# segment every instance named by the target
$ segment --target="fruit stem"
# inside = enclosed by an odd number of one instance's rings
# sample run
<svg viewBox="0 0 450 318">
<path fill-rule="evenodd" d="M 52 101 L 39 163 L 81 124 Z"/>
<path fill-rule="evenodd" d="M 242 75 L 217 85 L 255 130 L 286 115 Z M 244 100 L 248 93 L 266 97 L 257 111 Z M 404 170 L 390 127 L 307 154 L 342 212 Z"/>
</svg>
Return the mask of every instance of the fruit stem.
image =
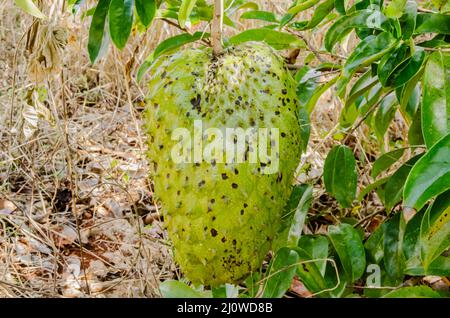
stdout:
<svg viewBox="0 0 450 318">
<path fill-rule="evenodd" d="M 211 39 L 212 43 L 213 53 L 216 56 L 221 54 L 223 50 L 222 43 L 222 36 L 223 14 L 223 0 L 214 0 L 214 10 L 212 23 L 211 28 Z"/>
</svg>

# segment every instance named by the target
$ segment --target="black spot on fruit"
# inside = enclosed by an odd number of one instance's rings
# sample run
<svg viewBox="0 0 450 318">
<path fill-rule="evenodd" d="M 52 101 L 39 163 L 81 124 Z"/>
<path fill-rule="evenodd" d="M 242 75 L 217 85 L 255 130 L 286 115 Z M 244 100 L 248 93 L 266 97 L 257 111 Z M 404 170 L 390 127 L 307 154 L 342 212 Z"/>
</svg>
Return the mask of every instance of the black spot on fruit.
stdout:
<svg viewBox="0 0 450 318">
<path fill-rule="evenodd" d="M 286 95 L 287 93 L 287 89 L 282 89 L 282 91 L 281 91 L 283 95 Z"/>
<path fill-rule="evenodd" d="M 226 173 L 222 173 L 221 176 L 223 180 L 229 179 L 228 178 L 228 177 Z"/>
<path fill-rule="evenodd" d="M 218 236 L 217 235 L 218 233 L 216 229 L 212 228 L 210 232 L 211 232 L 212 237 Z"/>
<path fill-rule="evenodd" d="M 238 184 L 234 183 L 232 183 L 232 188 L 234 189 L 238 188 Z"/>
</svg>

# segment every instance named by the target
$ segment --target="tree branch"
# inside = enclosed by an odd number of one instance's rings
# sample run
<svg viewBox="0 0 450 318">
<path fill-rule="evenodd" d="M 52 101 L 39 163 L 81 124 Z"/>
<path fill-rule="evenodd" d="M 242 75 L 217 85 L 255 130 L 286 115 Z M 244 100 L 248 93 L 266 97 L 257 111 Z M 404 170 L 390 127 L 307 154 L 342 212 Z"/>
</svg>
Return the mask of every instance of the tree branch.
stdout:
<svg viewBox="0 0 450 318">
<path fill-rule="evenodd" d="M 214 9 L 213 18 L 211 26 L 211 39 L 213 50 L 214 55 L 216 56 L 222 53 L 223 50 L 222 45 L 222 28 L 223 20 L 222 22 L 223 14 L 223 0 L 214 0 Z"/>
</svg>

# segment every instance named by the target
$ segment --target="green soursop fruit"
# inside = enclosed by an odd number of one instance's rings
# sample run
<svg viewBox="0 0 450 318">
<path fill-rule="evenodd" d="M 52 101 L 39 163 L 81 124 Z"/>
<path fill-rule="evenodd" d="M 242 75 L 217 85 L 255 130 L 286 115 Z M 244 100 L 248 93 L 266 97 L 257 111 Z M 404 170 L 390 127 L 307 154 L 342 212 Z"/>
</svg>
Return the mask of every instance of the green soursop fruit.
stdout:
<svg viewBox="0 0 450 318">
<path fill-rule="evenodd" d="M 300 158 L 300 131 L 298 113 L 300 108 L 296 95 L 296 85 L 283 60 L 272 48 L 260 43 L 249 43 L 226 49 L 222 55 L 214 58 L 210 48 L 188 49 L 159 57 L 150 69 L 151 77 L 146 120 L 149 150 L 148 154 L 156 196 L 163 204 L 164 217 L 170 238 L 173 242 L 175 259 L 188 279 L 195 283 L 214 287 L 224 283 L 238 283 L 252 272 L 258 270 L 279 229 L 283 208 L 289 199 L 294 173 Z M 237 128 L 248 132 L 245 147 L 237 147 L 243 143 L 237 132 L 233 135 L 229 131 Z M 234 147 L 236 153 L 221 151 L 221 145 L 228 150 Z M 267 149 L 265 157 L 258 152 L 264 145 Z M 267 128 L 274 132 L 260 135 Z M 250 143 L 256 135 L 258 143 Z"/>
</svg>

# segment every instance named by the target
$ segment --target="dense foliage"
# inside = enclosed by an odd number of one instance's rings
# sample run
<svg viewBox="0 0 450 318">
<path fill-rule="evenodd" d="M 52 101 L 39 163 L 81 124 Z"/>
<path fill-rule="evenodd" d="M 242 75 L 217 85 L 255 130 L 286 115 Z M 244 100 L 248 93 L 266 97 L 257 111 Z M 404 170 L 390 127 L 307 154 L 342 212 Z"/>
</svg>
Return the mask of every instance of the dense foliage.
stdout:
<svg viewBox="0 0 450 318">
<path fill-rule="evenodd" d="M 323 39 L 323 50 L 311 52 L 308 59 L 313 60 L 319 53 L 331 57 L 312 67 L 307 59 L 299 68 L 294 65 L 298 98 L 307 111 L 301 116 L 304 126 L 321 95 L 330 88 L 340 97 L 343 105 L 335 138 L 342 142 L 330 151 L 325 161 L 323 181 L 328 193 L 338 201 L 342 209 L 355 208 L 375 191 L 383 204 L 387 220 L 367 238 L 358 223 L 351 219 L 341 219 L 341 223 L 329 226 L 327 235 L 301 235 L 312 196 L 312 185 L 297 185 L 286 208 L 285 229 L 266 272 L 256 273 L 245 282 L 246 289 L 229 286 L 208 291 L 193 290 L 180 282 L 169 281 L 162 284 L 161 290 L 165 296 L 234 296 L 239 292 L 241 297 L 282 297 L 289 288 L 295 274 L 316 297 L 342 297 L 360 295 L 368 297 L 440 297 L 439 293 L 425 286 L 402 287 L 406 277 L 427 275 L 450 276 L 450 260 L 447 254 L 450 243 L 450 21 L 449 2 L 435 0 L 420 7 L 416 0 L 361 0 L 352 5 L 343 0 L 295 0 L 285 15 L 280 17 L 271 12 L 261 11 L 256 3 L 242 0 L 225 0 L 223 22 L 232 29 L 236 23 L 229 17 L 241 11 L 240 19 L 256 19 L 265 22 L 265 27 L 247 30 L 223 40 L 225 46 L 251 41 L 263 41 L 279 50 L 294 49 L 311 50 L 300 34 L 328 23 L 328 29 Z M 85 13 L 92 16 L 88 49 L 92 63 L 100 58 L 111 41 L 119 50 L 125 46 L 134 24 L 141 30 L 151 29 L 152 21 L 156 18 L 177 26 L 184 33 L 162 41 L 141 67 L 137 75 L 140 80 L 158 56 L 188 43 L 197 42 L 202 45 L 210 45 L 208 32 L 189 33 L 190 27 L 200 22 L 212 20 L 213 5 L 203 0 L 169 0 L 165 1 L 123 0 L 99 0 L 98 5 Z M 378 140 L 382 154 L 373 163 L 370 184 L 357 193 L 358 178 L 357 165 L 367 165 L 363 156 L 356 159 L 349 143 L 352 135 L 360 125 L 367 125 L 372 136 Z M 385 137 L 396 114 L 400 114 L 408 126 L 408 140 L 392 141 Z M 352 32 L 356 33 L 359 42 L 346 57 L 335 53 L 338 46 Z M 18 5 L 38 18 L 45 18 L 31 1 L 15 0 Z M 315 10 L 309 21 L 298 20 L 298 14 L 309 9 Z M 76 13 L 82 0 L 68 0 L 69 7 Z M 318 81 L 325 76 L 326 83 Z M 262 283 L 263 293 L 258 292 Z"/>
</svg>

